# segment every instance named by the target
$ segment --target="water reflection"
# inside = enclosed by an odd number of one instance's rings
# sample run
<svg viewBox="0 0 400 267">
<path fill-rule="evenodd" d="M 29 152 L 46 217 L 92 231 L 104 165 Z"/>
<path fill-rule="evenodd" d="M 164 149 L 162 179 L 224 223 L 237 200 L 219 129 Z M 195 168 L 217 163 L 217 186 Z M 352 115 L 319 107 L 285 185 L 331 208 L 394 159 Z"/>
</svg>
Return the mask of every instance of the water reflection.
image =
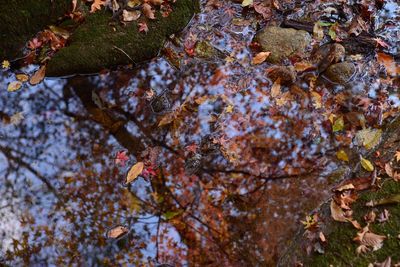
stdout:
<svg viewBox="0 0 400 267">
<path fill-rule="evenodd" d="M 233 17 L 226 15 L 225 10 L 213 10 L 198 17 L 184 34 L 184 39 L 194 36 L 199 40 L 207 40 L 220 50 L 222 56 L 200 59 L 183 54 L 178 69 L 162 57 L 137 68 L 96 76 L 49 80 L 38 86 L 27 88 L 13 94 L 0 92 L 1 127 L 0 132 L 0 175 L 1 183 L 0 222 L 3 240 L 1 250 L 5 261 L 14 265 L 41 265 L 112 266 L 126 263 L 132 266 L 154 266 L 160 263 L 167 263 L 173 266 L 266 266 L 274 263 L 303 216 L 327 196 L 330 181 L 325 177 L 339 166 L 334 159 L 334 149 L 346 143 L 346 133 L 334 136 L 328 123 L 329 114 L 350 114 L 349 103 L 368 92 L 375 101 L 383 98 L 381 91 L 394 89 L 390 83 L 381 83 L 372 63 L 360 59 L 357 63 L 369 76 L 358 75 L 354 82 L 345 86 L 333 86 L 321 78 L 314 85 L 326 105 L 321 108 L 309 92 L 311 82 L 305 76 L 292 86 L 281 86 L 283 97 L 280 101 L 270 95 L 272 82 L 268 79 L 264 67 L 250 65 L 251 50 L 247 47 L 255 32 L 249 24 L 231 24 Z M 145 170 L 139 179 L 125 187 L 125 176 L 130 166 L 139 161 L 144 162 Z M 116 240 L 107 238 L 106 233 L 117 226 L 126 226 L 129 231 Z M 116 163 L 115 158 L 119 151 L 126 151 L 129 158 L 124 167 Z M 168 47 L 182 54 L 184 49 L 171 43 Z M 5 72 L 1 78 L 5 85 L 10 78 Z M 223 38 L 212 31 L 213 27 L 224 33 Z M 229 8 L 238 9 L 238 5 L 226 4 Z M 347 132 L 361 126 L 350 125 Z M 365 114 L 351 105 L 355 113 Z"/>
</svg>

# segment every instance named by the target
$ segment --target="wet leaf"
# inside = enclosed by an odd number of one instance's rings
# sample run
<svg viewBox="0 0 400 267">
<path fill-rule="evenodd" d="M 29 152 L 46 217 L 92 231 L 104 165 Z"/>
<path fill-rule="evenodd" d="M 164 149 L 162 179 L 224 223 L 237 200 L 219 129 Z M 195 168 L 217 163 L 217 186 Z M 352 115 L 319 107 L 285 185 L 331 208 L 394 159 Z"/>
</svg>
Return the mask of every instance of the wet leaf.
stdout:
<svg viewBox="0 0 400 267">
<path fill-rule="evenodd" d="M 131 11 L 123 10 L 123 14 L 122 15 L 123 21 L 128 22 L 132 21 L 136 21 L 141 15 L 141 12 L 139 10 Z"/>
<path fill-rule="evenodd" d="M 168 220 L 172 219 L 181 214 L 182 214 L 182 211 L 180 210 L 176 211 L 169 211 L 164 213 L 163 216 L 166 220 Z"/>
<path fill-rule="evenodd" d="M 242 3 L 242 7 L 246 7 L 253 4 L 253 0 L 243 0 Z"/>
<path fill-rule="evenodd" d="M 337 118 L 334 122 L 334 123 L 332 127 L 333 132 L 335 132 L 342 131 L 344 128 L 344 121 L 343 116 L 341 116 Z"/>
<path fill-rule="evenodd" d="M 31 85 L 35 85 L 39 83 L 43 80 L 45 76 L 46 67 L 47 66 L 43 65 L 33 74 L 29 82 Z"/>
<path fill-rule="evenodd" d="M 369 129 L 364 129 L 357 132 L 356 137 L 358 143 L 363 145 L 366 149 L 371 149 L 377 145 L 378 144 L 379 144 L 382 134 L 382 130 L 381 129 L 377 129 L 367 128 Z"/>
<path fill-rule="evenodd" d="M 2 68 L 4 69 L 8 69 L 10 66 L 10 62 L 7 60 L 3 60 L 2 64 Z"/>
<path fill-rule="evenodd" d="M 106 232 L 106 237 L 112 239 L 116 239 L 124 235 L 129 232 L 129 229 L 127 227 L 120 225 L 118 226 L 116 226 L 110 229 Z"/>
<path fill-rule="evenodd" d="M 340 150 L 336 153 L 336 157 L 340 160 L 344 161 L 349 162 L 349 159 L 347 154 L 344 150 Z"/>
<path fill-rule="evenodd" d="M 118 152 L 117 153 L 115 159 L 115 164 L 124 167 L 126 162 L 127 160 L 128 162 L 129 158 L 127 155 L 127 151 L 120 151 Z"/>
<path fill-rule="evenodd" d="M 27 82 L 29 80 L 29 76 L 26 74 L 16 74 L 16 79 L 21 82 Z"/>
<path fill-rule="evenodd" d="M 276 79 L 272 86 L 271 91 L 271 97 L 275 98 L 276 97 L 280 95 L 281 94 L 281 90 L 280 77 L 277 79 Z"/>
<path fill-rule="evenodd" d="M 261 52 L 257 54 L 252 60 L 252 64 L 255 65 L 263 63 L 268 57 L 271 53 L 272 52 Z"/>
<path fill-rule="evenodd" d="M 388 74 L 394 77 L 400 74 L 400 67 L 393 58 L 392 56 L 382 53 L 377 53 L 377 56 L 378 62 L 384 66 Z"/>
<path fill-rule="evenodd" d="M 314 91 L 311 91 L 311 95 L 313 102 L 314 107 L 318 109 L 318 108 L 322 108 L 322 98 L 320 94 Z"/>
<path fill-rule="evenodd" d="M 20 81 L 13 81 L 9 83 L 7 89 L 7 91 L 12 92 L 19 90 L 21 88 L 22 84 Z"/>
<path fill-rule="evenodd" d="M 65 39 L 68 39 L 70 35 L 70 32 L 62 28 L 52 25 L 50 25 L 49 28 L 53 33 L 60 36 Z"/>
<path fill-rule="evenodd" d="M 373 165 L 370 161 L 366 159 L 361 156 L 361 158 L 360 162 L 363 168 L 368 171 L 371 172 L 374 170 L 374 166 Z"/>
<path fill-rule="evenodd" d="M 19 112 L 14 114 L 10 117 L 10 123 L 14 125 L 19 125 L 25 117 L 24 118 L 24 114 L 23 112 Z"/>
<path fill-rule="evenodd" d="M 138 177 L 142 172 L 144 167 L 144 163 L 142 162 L 138 162 L 132 166 L 127 175 L 126 179 L 125 184 L 128 184 L 137 179 Z"/>
</svg>

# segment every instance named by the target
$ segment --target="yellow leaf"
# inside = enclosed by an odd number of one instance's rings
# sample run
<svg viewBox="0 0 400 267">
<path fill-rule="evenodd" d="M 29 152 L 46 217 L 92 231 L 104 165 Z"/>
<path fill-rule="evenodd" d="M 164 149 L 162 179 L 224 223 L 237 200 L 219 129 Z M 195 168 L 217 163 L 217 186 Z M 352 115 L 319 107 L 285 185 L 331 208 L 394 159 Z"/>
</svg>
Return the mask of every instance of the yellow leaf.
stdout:
<svg viewBox="0 0 400 267">
<path fill-rule="evenodd" d="M 336 119 L 332 127 L 333 132 L 337 132 L 343 130 L 344 128 L 344 123 L 343 116 L 340 116 L 340 117 Z"/>
<path fill-rule="evenodd" d="M 252 60 L 252 64 L 255 65 L 263 63 L 268 57 L 271 53 L 272 52 L 261 52 L 257 54 Z"/>
<path fill-rule="evenodd" d="M 23 74 L 16 74 L 16 79 L 21 82 L 27 82 L 29 80 L 29 76 L 25 74 L 21 73 Z"/>
<path fill-rule="evenodd" d="M 280 77 L 277 79 L 276 79 L 272 86 L 271 91 L 271 97 L 275 98 L 276 97 L 280 95 L 281 93 Z"/>
<path fill-rule="evenodd" d="M 160 121 L 158 125 L 159 127 L 170 124 L 174 119 L 174 114 L 175 113 L 171 112 L 167 114 L 160 120 Z"/>
<path fill-rule="evenodd" d="M 349 160 L 348 156 L 344 150 L 341 150 L 337 152 L 336 155 L 338 159 L 344 161 L 348 162 Z"/>
<path fill-rule="evenodd" d="M 8 69 L 10 66 L 10 62 L 8 60 L 4 60 L 2 63 L 2 68 L 4 69 Z"/>
<path fill-rule="evenodd" d="M 22 84 L 21 82 L 17 81 L 13 81 L 14 82 L 10 82 L 8 85 L 7 89 L 9 92 L 13 92 L 19 90 L 21 88 Z"/>
<path fill-rule="evenodd" d="M 31 85 L 35 85 L 41 82 L 44 78 L 45 77 L 46 65 L 43 65 L 33 74 L 29 82 Z"/>
<path fill-rule="evenodd" d="M 142 162 L 138 162 L 132 166 L 127 175 L 126 179 L 125 184 L 128 184 L 135 180 L 142 172 L 144 167 L 144 163 Z"/>
<path fill-rule="evenodd" d="M 228 105 L 226 108 L 226 113 L 232 113 L 233 111 L 233 105 Z"/>
<path fill-rule="evenodd" d="M 370 161 L 366 159 L 361 156 L 361 160 L 360 162 L 363 168 L 368 171 L 371 172 L 374 170 L 374 166 L 373 165 Z"/>
<path fill-rule="evenodd" d="M 356 137 L 357 140 L 359 144 L 362 144 L 366 149 L 370 149 L 376 146 L 380 141 L 382 133 L 382 130 L 378 129 L 374 129 L 368 128 L 369 129 L 364 129 L 357 132 Z"/>
<path fill-rule="evenodd" d="M 242 7 L 245 7 L 253 4 L 253 0 L 243 0 L 242 3 Z"/>
</svg>

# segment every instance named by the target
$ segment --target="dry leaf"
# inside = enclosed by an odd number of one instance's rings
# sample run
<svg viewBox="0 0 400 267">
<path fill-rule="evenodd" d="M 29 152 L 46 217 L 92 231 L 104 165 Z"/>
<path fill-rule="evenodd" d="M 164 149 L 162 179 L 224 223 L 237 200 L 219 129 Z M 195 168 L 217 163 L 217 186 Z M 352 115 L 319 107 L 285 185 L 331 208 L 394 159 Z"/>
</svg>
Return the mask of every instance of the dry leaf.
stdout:
<svg viewBox="0 0 400 267">
<path fill-rule="evenodd" d="M 400 160 L 400 151 L 396 151 L 395 155 L 396 161 L 397 162 L 399 162 Z"/>
<path fill-rule="evenodd" d="M 382 53 L 377 53 L 377 58 L 379 63 L 385 66 L 385 68 L 388 74 L 394 77 L 400 74 L 400 67 L 393 58 L 392 56 Z"/>
<path fill-rule="evenodd" d="M 13 81 L 9 83 L 7 89 L 7 91 L 12 92 L 19 90 L 21 88 L 22 84 L 20 81 Z"/>
<path fill-rule="evenodd" d="M 314 107 L 318 109 L 318 108 L 322 108 L 322 96 L 318 93 L 314 91 L 311 91 L 311 95 L 313 102 Z"/>
<path fill-rule="evenodd" d="M 153 5 L 158 6 L 162 4 L 163 2 L 163 0 L 150 0 L 150 3 Z"/>
<path fill-rule="evenodd" d="M 386 163 L 385 166 L 385 171 L 388 176 L 392 178 L 393 178 L 393 173 L 394 175 L 393 170 L 393 169 L 390 164 L 391 163 Z"/>
<path fill-rule="evenodd" d="M 94 0 L 91 6 L 90 14 L 91 13 L 92 13 L 96 11 L 101 9 L 101 6 L 104 6 L 106 4 L 106 0 Z"/>
<path fill-rule="evenodd" d="M 262 52 L 258 53 L 254 58 L 253 56 L 252 63 L 254 65 L 255 65 L 263 63 L 268 57 L 271 53 L 272 52 Z"/>
<path fill-rule="evenodd" d="M 142 6 L 142 11 L 145 16 L 150 19 L 156 19 L 155 16 L 155 12 L 151 5 L 147 4 L 149 3 L 144 3 Z"/>
<path fill-rule="evenodd" d="M 364 216 L 364 220 L 368 223 L 373 223 L 375 221 L 376 217 L 376 215 L 374 211 L 370 211 L 369 213 Z"/>
<path fill-rule="evenodd" d="M 127 175 L 126 179 L 125 184 L 128 184 L 137 179 L 137 178 L 142 172 L 144 167 L 144 163 L 142 162 L 138 162 L 132 166 Z"/>
<path fill-rule="evenodd" d="M 35 85 L 41 82 L 44 78 L 45 77 L 46 65 L 43 65 L 33 74 L 29 82 L 31 85 Z"/>
<path fill-rule="evenodd" d="M 116 239 L 124 235 L 129 232 L 129 229 L 127 227 L 120 225 L 118 226 L 116 226 L 110 229 L 106 232 L 106 236 L 107 238 Z"/>
<path fill-rule="evenodd" d="M 246 7 L 252 5 L 253 4 L 253 0 L 243 0 L 242 3 L 242 7 Z"/>
<path fill-rule="evenodd" d="M 356 137 L 358 144 L 362 144 L 366 149 L 371 149 L 377 145 L 380 141 L 382 133 L 382 130 L 378 129 L 374 129 L 368 128 L 369 129 L 364 129 L 357 132 Z"/>
<path fill-rule="evenodd" d="M 345 217 L 345 213 L 344 212 L 340 207 L 341 206 L 337 205 L 335 201 L 333 200 L 332 199 L 330 207 L 331 213 L 332 218 L 336 221 L 343 222 L 347 222 L 348 220 L 349 219 Z"/>
<path fill-rule="evenodd" d="M 362 246 L 369 247 L 371 247 L 373 251 L 375 251 L 379 249 L 383 246 L 383 242 L 386 238 L 386 236 L 379 235 L 371 232 L 367 226 L 362 229 L 362 231 L 358 232 L 356 237 L 352 240 L 354 240 L 357 242 Z"/>
<path fill-rule="evenodd" d="M 131 11 L 123 10 L 123 15 L 122 13 L 123 21 L 127 22 L 134 21 L 135 21 L 141 16 L 141 12 L 139 10 Z"/>
</svg>

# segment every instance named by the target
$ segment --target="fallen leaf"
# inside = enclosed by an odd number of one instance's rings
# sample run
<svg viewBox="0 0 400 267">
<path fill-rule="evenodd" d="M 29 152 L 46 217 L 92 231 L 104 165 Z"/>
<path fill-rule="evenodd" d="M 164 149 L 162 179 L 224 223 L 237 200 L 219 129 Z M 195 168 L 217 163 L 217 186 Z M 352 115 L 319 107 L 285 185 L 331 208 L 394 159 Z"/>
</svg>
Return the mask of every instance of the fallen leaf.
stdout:
<svg viewBox="0 0 400 267">
<path fill-rule="evenodd" d="M 10 123 L 14 125 L 19 125 L 25 117 L 24 118 L 24 114 L 23 112 L 19 112 L 14 114 L 10 117 Z"/>
<path fill-rule="evenodd" d="M 46 65 L 43 65 L 33 74 L 29 82 L 31 85 L 35 85 L 41 82 L 44 78 L 45 77 Z"/>
<path fill-rule="evenodd" d="M 370 211 L 364 216 L 364 220 L 368 223 L 373 223 L 375 221 L 376 217 L 376 215 L 374 211 Z"/>
<path fill-rule="evenodd" d="M 315 67 L 313 65 L 311 62 L 306 61 L 302 61 L 300 62 L 296 62 L 294 65 L 294 69 L 295 67 L 296 72 L 302 72 Z"/>
<path fill-rule="evenodd" d="M 363 145 L 366 149 L 370 149 L 374 148 L 377 144 L 379 144 L 382 134 L 382 130 L 380 129 L 375 129 L 367 128 L 369 129 L 364 129 L 357 132 L 356 135 L 356 139 L 358 143 Z"/>
<path fill-rule="evenodd" d="M 126 22 L 135 21 L 141 16 L 141 12 L 138 10 L 131 11 L 123 10 L 122 16 L 123 20 L 124 21 Z"/>
<path fill-rule="evenodd" d="M 146 3 L 145 2 L 142 6 L 142 11 L 145 16 L 150 19 L 156 19 L 155 16 L 155 11 L 150 4 Z"/>
<path fill-rule="evenodd" d="M 374 170 L 374 166 L 373 165 L 370 161 L 366 159 L 361 156 L 361 158 L 360 162 L 363 168 L 368 171 L 371 172 Z"/>
<path fill-rule="evenodd" d="M 23 73 L 21 74 L 16 74 L 16 79 L 21 82 L 27 82 L 29 80 L 29 76 L 27 74 L 23 74 Z"/>
<path fill-rule="evenodd" d="M 106 4 L 106 0 L 94 0 L 91 6 L 90 14 L 91 13 L 92 13 L 96 11 L 101 9 L 101 6 L 104 6 Z"/>
<path fill-rule="evenodd" d="M 344 161 L 349 162 L 349 159 L 347 153 L 343 150 L 339 150 L 338 152 L 337 150 L 336 156 L 338 159 Z"/>
<path fill-rule="evenodd" d="M 20 81 L 13 81 L 9 83 L 7 89 L 7 91 L 12 92 L 19 90 L 21 88 L 22 84 Z"/>
<path fill-rule="evenodd" d="M 344 128 L 344 121 L 343 116 L 341 116 L 337 118 L 334 122 L 334 123 L 332 127 L 333 132 L 335 132 L 342 131 Z"/>
<path fill-rule="evenodd" d="M 3 60 L 2 64 L 2 68 L 4 69 L 8 69 L 10 66 L 10 62 L 7 60 Z"/>
<path fill-rule="evenodd" d="M 253 0 L 243 0 L 242 3 L 242 7 L 246 7 L 253 4 Z"/>
<path fill-rule="evenodd" d="M 144 22 L 140 22 L 139 24 L 138 22 L 139 28 L 139 32 L 142 32 L 147 33 L 149 30 L 147 24 Z"/>
<path fill-rule="evenodd" d="M 400 161 L 400 151 L 396 151 L 395 156 L 397 162 Z"/>
<path fill-rule="evenodd" d="M 384 211 L 380 213 L 377 219 L 377 221 L 381 223 L 384 222 L 388 221 L 390 214 L 388 210 L 386 209 L 384 209 Z"/>
<path fill-rule="evenodd" d="M 252 60 L 252 64 L 255 65 L 263 63 L 268 57 L 271 53 L 272 52 L 261 52 L 257 54 Z"/>
<path fill-rule="evenodd" d="M 311 91 L 311 95 L 313 102 L 314 107 L 317 108 L 317 109 L 322 108 L 322 96 L 318 93 L 314 91 Z"/>
<path fill-rule="evenodd" d="M 144 163 L 142 162 L 138 162 L 132 166 L 127 175 L 126 179 L 125 184 L 128 184 L 137 179 L 138 177 L 142 172 L 144 167 Z"/>
<path fill-rule="evenodd" d="M 162 4 L 163 2 L 163 0 L 150 0 L 150 3 L 156 6 L 158 6 Z"/>
<path fill-rule="evenodd" d="M 179 211 L 169 211 L 164 213 L 163 216 L 166 220 L 168 220 L 172 219 L 177 216 L 181 214 L 182 214 L 182 210 L 177 210 Z"/>
<path fill-rule="evenodd" d="M 366 205 L 368 204 L 369 206 L 373 205 L 372 206 L 386 205 L 391 204 L 396 204 L 400 203 L 400 194 L 396 194 L 376 201 L 372 201 L 372 203 L 367 203 Z"/>
<path fill-rule="evenodd" d="M 49 28 L 53 33 L 60 36 L 65 39 L 68 39 L 70 35 L 70 32 L 62 28 L 52 25 L 50 25 Z"/>
<path fill-rule="evenodd" d="M 322 233 L 324 232 L 319 232 L 319 238 L 322 242 L 326 242 L 326 238 L 324 234 Z"/>
<path fill-rule="evenodd" d="M 378 63 L 383 64 L 388 74 L 394 77 L 400 74 L 400 67 L 396 62 L 392 56 L 382 53 L 377 53 L 377 57 Z"/>
<path fill-rule="evenodd" d="M 119 165 L 123 167 L 125 166 L 126 161 L 130 160 L 129 159 L 129 157 L 127 155 L 127 151 L 120 151 L 118 152 L 117 153 L 115 159 L 115 164 Z"/>
<path fill-rule="evenodd" d="M 275 98 L 276 97 L 280 95 L 281 94 L 281 90 L 280 77 L 276 79 L 272 86 L 271 91 L 271 97 Z"/>
<path fill-rule="evenodd" d="M 110 229 L 106 232 L 106 237 L 112 239 L 116 239 L 124 235 L 129 232 L 129 229 L 127 227 L 120 225 L 118 226 L 116 226 Z"/>
<path fill-rule="evenodd" d="M 393 178 L 393 173 L 394 175 L 393 169 L 390 164 L 391 163 L 386 163 L 385 166 L 385 171 L 388 176 L 392 178 Z"/>
<path fill-rule="evenodd" d="M 338 206 L 334 200 L 332 200 L 331 203 L 330 207 L 331 213 L 332 218 L 336 221 L 342 222 L 346 222 L 349 220 L 346 217 L 344 212 L 339 205 Z"/>
<path fill-rule="evenodd" d="M 379 249 L 383 246 L 383 242 L 386 238 L 386 236 L 380 235 L 370 232 L 368 226 L 367 226 L 362 229 L 362 231 L 358 232 L 357 235 L 353 240 L 357 242 L 362 246 L 371 247 L 373 251 L 375 251 Z"/>
</svg>

